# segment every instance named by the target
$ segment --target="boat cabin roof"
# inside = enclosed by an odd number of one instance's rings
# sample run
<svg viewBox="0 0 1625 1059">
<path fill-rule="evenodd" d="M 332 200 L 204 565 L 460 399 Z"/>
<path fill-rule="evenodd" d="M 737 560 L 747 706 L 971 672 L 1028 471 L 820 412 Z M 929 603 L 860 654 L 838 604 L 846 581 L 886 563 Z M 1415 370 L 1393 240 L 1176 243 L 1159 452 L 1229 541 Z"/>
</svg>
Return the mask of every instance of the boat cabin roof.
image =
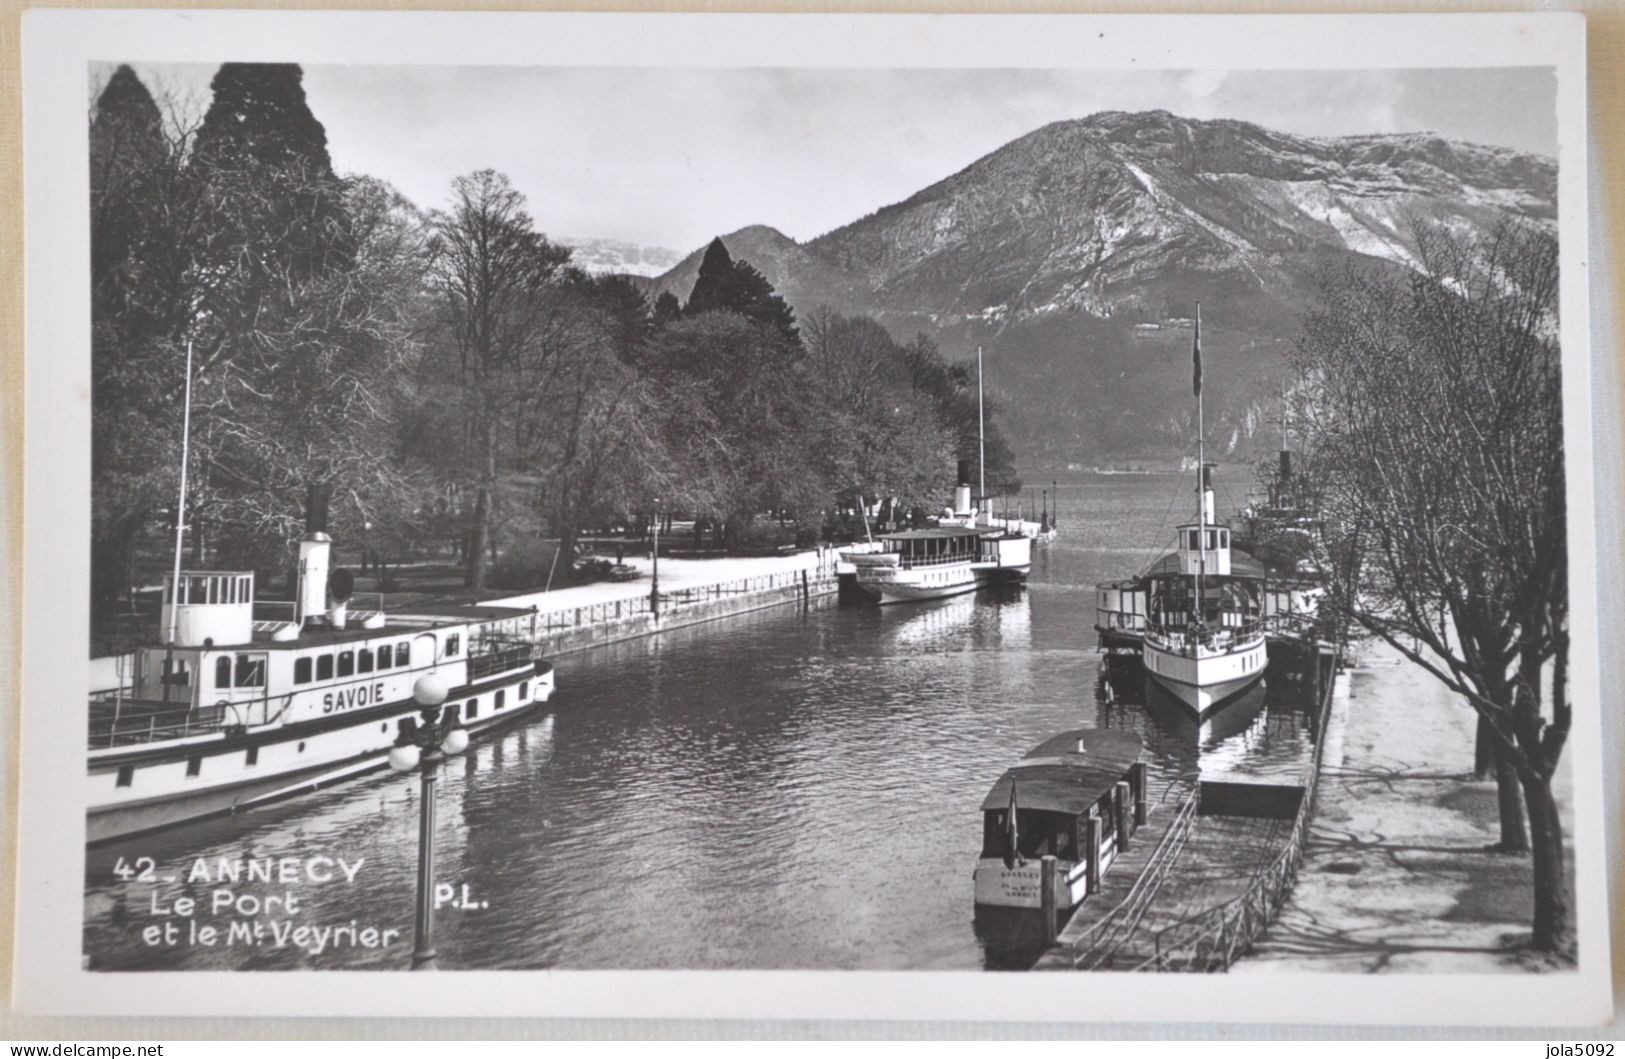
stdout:
<svg viewBox="0 0 1625 1059">
<path fill-rule="evenodd" d="M 252 647 L 256 649 L 291 651 L 417 634 L 430 629 L 508 619 L 529 617 L 533 612 L 530 608 L 445 604 L 431 604 L 412 607 L 410 612 L 392 613 L 382 627 L 366 628 L 353 615 L 351 624 L 342 630 L 325 627 L 304 628 L 293 640 L 276 640 L 271 626 L 285 621 L 286 613 L 256 614 L 256 622 L 266 624 L 264 629 L 255 629 L 248 644 L 216 643 L 210 646 L 217 649 Z"/>
<path fill-rule="evenodd" d="M 882 535 L 881 539 L 903 541 L 937 539 L 957 539 L 996 535 L 1003 531 L 980 527 L 930 527 L 932 528 L 913 529 Z"/>
<path fill-rule="evenodd" d="M 1143 587 L 1145 581 L 1153 578 L 1181 576 L 1181 567 L 1179 553 L 1169 552 L 1157 559 L 1138 576 L 1133 578 L 1123 578 L 1097 583 L 1096 589 L 1137 589 Z M 1221 577 L 1263 580 L 1268 576 L 1264 564 L 1247 553 L 1236 549 L 1231 549 L 1230 562 L 1230 573 Z M 1210 574 L 1216 580 L 1222 575 Z"/>
<path fill-rule="evenodd" d="M 1118 730 L 1078 729 L 1061 733 L 1032 748 L 1019 763 L 1007 770 L 993 786 L 982 804 L 982 812 L 1007 810 L 1014 784 L 1017 808 L 1080 816 L 1124 777 L 1140 755 L 1144 744 L 1137 733 Z"/>
<path fill-rule="evenodd" d="M 1231 578 L 1247 578 L 1262 579 L 1267 575 L 1263 564 L 1245 552 L 1232 548 L 1230 552 L 1230 573 L 1224 576 Z M 1141 577 L 1148 578 L 1175 576 L 1181 574 L 1180 554 L 1176 552 L 1171 552 L 1162 556 L 1144 570 Z"/>
</svg>

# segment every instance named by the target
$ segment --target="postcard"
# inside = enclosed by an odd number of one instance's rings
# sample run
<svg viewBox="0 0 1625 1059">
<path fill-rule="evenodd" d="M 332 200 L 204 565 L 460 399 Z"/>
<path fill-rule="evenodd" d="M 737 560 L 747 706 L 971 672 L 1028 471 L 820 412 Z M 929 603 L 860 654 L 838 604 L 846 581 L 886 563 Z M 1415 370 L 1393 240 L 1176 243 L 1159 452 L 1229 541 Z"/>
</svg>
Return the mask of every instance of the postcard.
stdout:
<svg viewBox="0 0 1625 1059">
<path fill-rule="evenodd" d="M 48 10 L 26 15 L 27 433 L 17 1007 L 75 1014 L 398 1014 L 1559 1024 L 1604 1021 L 1610 1010 L 1587 289 L 1584 22 L 1571 15 L 1298 16 L 486 14 Z"/>
</svg>

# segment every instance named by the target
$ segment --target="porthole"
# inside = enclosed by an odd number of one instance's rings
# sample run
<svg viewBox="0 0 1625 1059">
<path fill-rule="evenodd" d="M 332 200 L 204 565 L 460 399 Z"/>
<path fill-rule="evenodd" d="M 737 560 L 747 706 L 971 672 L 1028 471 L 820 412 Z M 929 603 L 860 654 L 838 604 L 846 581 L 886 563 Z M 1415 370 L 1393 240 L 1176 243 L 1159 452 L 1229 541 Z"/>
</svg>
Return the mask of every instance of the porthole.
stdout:
<svg viewBox="0 0 1625 1059">
<path fill-rule="evenodd" d="M 297 747 L 297 751 L 301 753 L 305 750 L 307 744 L 303 741 L 299 742 Z"/>
</svg>

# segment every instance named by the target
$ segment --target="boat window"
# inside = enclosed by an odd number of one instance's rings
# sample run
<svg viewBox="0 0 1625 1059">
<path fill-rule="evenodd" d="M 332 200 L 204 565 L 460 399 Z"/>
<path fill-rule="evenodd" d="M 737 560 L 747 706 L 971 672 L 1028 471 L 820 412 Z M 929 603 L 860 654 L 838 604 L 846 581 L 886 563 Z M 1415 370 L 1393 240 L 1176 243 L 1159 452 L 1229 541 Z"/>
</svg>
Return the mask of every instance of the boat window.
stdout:
<svg viewBox="0 0 1625 1059">
<path fill-rule="evenodd" d="M 174 596 L 173 585 L 170 579 L 166 577 L 164 582 L 163 603 L 170 603 L 174 602 Z"/>
<path fill-rule="evenodd" d="M 523 682 L 518 685 L 518 697 L 520 700 L 524 700 L 528 698 L 528 682 Z"/>
<path fill-rule="evenodd" d="M 374 667 L 374 659 L 373 650 L 366 648 L 358 650 L 357 667 L 359 673 L 369 673 L 373 671 Z"/>
<path fill-rule="evenodd" d="M 376 653 L 376 668 L 380 670 L 389 668 L 393 665 L 391 645 L 386 644 L 377 648 Z"/>
<path fill-rule="evenodd" d="M 312 678 L 312 659 L 308 657 L 300 657 L 295 660 L 294 667 L 294 683 L 301 684 L 310 682 Z"/>
<path fill-rule="evenodd" d="M 247 603 L 252 601 L 252 593 L 251 578 L 247 576 L 239 577 L 240 589 L 239 601 Z"/>
<path fill-rule="evenodd" d="M 317 680 L 330 680 L 333 676 L 333 656 L 329 654 L 325 654 L 317 657 Z"/>
<path fill-rule="evenodd" d="M 445 656 L 449 658 L 458 655 L 460 648 L 460 634 L 450 634 L 445 641 Z"/>
<path fill-rule="evenodd" d="M 410 645 L 404 641 L 395 645 L 395 665 L 399 667 L 409 666 L 410 662 Z"/>
<path fill-rule="evenodd" d="M 236 687 L 260 687 L 265 685 L 265 675 L 264 671 L 265 661 L 263 657 L 243 654 L 239 654 L 236 659 Z"/>
<path fill-rule="evenodd" d="M 247 748 L 245 754 L 245 766 L 253 766 L 257 765 L 259 747 L 256 745 Z"/>
<path fill-rule="evenodd" d="M 207 591 L 207 577 L 195 575 L 190 578 L 188 602 L 194 604 L 202 604 L 208 602 Z"/>
<path fill-rule="evenodd" d="M 216 689 L 231 687 L 232 669 L 231 657 L 223 655 L 217 658 L 215 669 L 215 678 L 214 685 Z"/>
<path fill-rule="evenodd" d="M 117 774 L 116 781 L 116 787 L 131 787 L 133 780 L 134 767 L 129 765 L 119 767 Z"/>
<path fill-rule="evenodd" d="M 494 710 L 499 710 L 503 708 L 505 703 L 505 690 L 499 690 L 495 693 L 494 704 Z"/>
<path fill-rule="evenodd" d="M 473 718 L 478 716 L 479 708 L 479 701 L 477 697 L 468 701 L 465 713 L 466 718 Z"/>
<path fill-rule="evenodd" d="M 354 671 L 354 655 L 352 651 L 343 651 L 338 654 L 337 669 L 337 675 L 340 677 L 345 677 L 353 675 Z"/>
<path fill-rule="evenodd" d="M 202 755 L 194 755 L 188 758 L 186 772 L 187 777 L 196 777 L 200 774 L 202 759 Z"/>
</svg>

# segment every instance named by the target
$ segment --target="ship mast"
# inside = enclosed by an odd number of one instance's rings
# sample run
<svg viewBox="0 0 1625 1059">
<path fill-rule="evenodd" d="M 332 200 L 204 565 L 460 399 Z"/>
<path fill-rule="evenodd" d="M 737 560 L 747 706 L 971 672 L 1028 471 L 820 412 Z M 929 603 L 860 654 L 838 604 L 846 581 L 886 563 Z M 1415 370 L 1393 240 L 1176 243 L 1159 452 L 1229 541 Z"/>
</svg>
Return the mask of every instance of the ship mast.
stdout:
<svg viewBox="0 0 1625 1059">
<path fill-rule="evenodd" d="M 979 511 L 982 503 L 986 503 L 987 493 L 985 479 L 985 427 L 983 395 L 982 348 L 978 346 L 977 356 L 978 374 L 978 413 L 979 435 L 979 494 L 977 507 Z"/>
<path fill-rule="evenodd" d="M 1194 372 L 1194 386 L 1198 415 L 1198 461 L 1196 471 L 1197 475 L 1198 527 L 1198 565 L 1195 582 L 1195 597 L 1194 606 L 1197 625 L 1201 624 L 1204 616 L 1203 595 L 1203 584 L 1205 569 L 1206 522 L 1204 481 L 1205 469 L 1205 439 L 1201 379 L 1200 319 L 1200 302 L 1196 306 L 1194 343 L 1193 350 Z"/>
<path fill-rule="evenodd" d="M 193 347 L 190 338 L 187 344 L 183 412 L 183 430 L 178 500 L 176 510 L 176 532 L 171 590 L 170 620 L 168 624 L 166 639 L 172 646 L 177 637 L 178 625 L 178 602 L 185 522 L 185 510 L 189 456 L 190 410 Z"/>
</svg>

